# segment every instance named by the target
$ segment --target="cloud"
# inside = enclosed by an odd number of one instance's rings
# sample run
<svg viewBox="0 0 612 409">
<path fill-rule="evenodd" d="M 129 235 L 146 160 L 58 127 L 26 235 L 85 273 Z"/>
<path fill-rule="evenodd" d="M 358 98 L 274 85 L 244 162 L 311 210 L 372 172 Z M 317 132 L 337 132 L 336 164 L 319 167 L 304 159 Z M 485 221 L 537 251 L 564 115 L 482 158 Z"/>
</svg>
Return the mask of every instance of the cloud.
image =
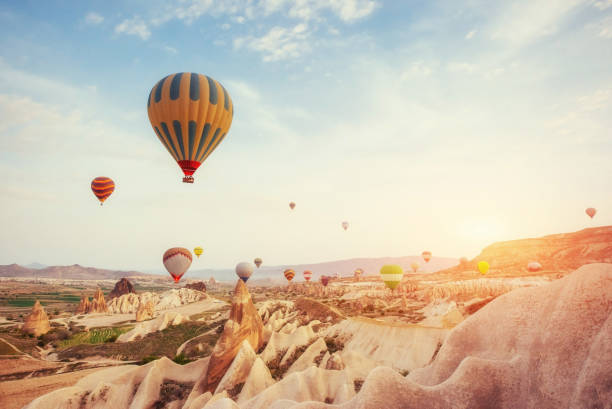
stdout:
<svg viewBox="0 0 612 409">
<path fill-rule="evenodd" d="M 592 5 L 600 10 L 605 10 L 610 7 L 612 7 L 612 0 L 598 0 L 600 1 L 595 1 Z"/>
<path fill-rule="evenodd" d="M 115 27 L 115 32 L 118 34 L 124 34 L 139 36 L 142 40 L 146 40 L 152 35 L 146 24 L 140 17 L 135 17 L 131 19 L 127 19 L 123 20 L 120 24 Z"/>
<path fill-rule="evenodd" d="M 99 14 L 95 12 L 89 12 L 85 17 L 85 22 L 88 24 L 92 25 L 96 25 L 100 24 L 104 21 L 104 17 Z"/>
<path fill-rule="evenodd" d="M 605 18 L 599 22 L 592 25 L 595 29 L 597 31 L 597 35 L 600 37 L 609 39 L 612 38 L 612 17 L 608 17 L 606 18 Z"/>
<path fill-rule="evenodd" d="M 472 30 L 465 35 L 465 39 L 469 40 L 473 38 L 476 33 L 476 30 Z"/>
<path fill-rule="evenodd" d="M 177 54 L 178 52 L 179 51 L 175 48 L 167 45 L 162 46 L 163 50 L 170 54 Z"/>
<path fill-rule="evenodd" d="M 248 37 L 238 38 L 234 40 L 234 48 L 239 49 L 245 46 L 251 50 L 259 52 L 263 54 L 263 62 L 277 61 L 300 57 L 304 52 L 309 51 L 310 47 L 308 41 L 310 34 L 307 24 L 301 23 L 291 28 L 286 28 L 278 26 L 271 28 L 267 33 L 260 37 Z"/>
<path fill-rule="evenodd" d="M 477 71 L 477 67 L 475 64 L 464 62 L 451 62 L 447 64 L 447 67 L 448 71 L 455 73 L 473 73 Z"/>
</svg>

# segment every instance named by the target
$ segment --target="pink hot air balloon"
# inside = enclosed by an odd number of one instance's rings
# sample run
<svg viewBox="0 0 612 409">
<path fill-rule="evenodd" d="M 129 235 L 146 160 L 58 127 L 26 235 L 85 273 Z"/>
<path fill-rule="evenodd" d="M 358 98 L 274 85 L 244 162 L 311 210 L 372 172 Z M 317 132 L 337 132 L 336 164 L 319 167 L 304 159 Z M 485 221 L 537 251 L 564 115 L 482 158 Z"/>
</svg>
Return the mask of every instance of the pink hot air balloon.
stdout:
<svg viewBox="0 0 612 409">
<path fill-rule="evenodd" d="M 595 208 L 590 207 L 586 209 L 585 212 L 590 218 L 593 218 L 595 215 L 597 211 Z"/>
<path fill-rule="evenodd" d="M 350 224 L 346 221 L 343 221 L 342 224 L 343 229 L 346 231 L 348 229 L 349 225 Z"/>
<path fill-rule="evenodd" d="M 306 281 L 310 281 L 310 280 L 312 276 L 312 272 L 310 270 L 306 270 L 303 272 L 303 276 Z"/>
<path fill-rule="evenodd" d="M 321 280 L 322 285 L 326 287 L 328 285 L 329 281 L 329 277 L 327 276 L 321 276 L 320 280 Z"/>
<path fill-rule="evenodd" d="M 191 265 L 192 261 L 192 255 L 188 249 L 179 247 L 171 248 L 166 251 L 163 256 L 163 263 L 168 272 L 173 278 L 175 283 L 178 283 L 181 278 Z"/>
</svg>

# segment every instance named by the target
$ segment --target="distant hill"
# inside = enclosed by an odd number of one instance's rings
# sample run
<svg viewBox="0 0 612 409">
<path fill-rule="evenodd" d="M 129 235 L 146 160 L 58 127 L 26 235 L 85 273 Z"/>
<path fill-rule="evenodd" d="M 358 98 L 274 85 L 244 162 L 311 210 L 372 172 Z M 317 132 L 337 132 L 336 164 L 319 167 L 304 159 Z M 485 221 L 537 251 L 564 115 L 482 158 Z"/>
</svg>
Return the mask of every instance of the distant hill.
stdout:
<svg viewBox="0 0 612 409">
<path fill-rule="evenodd" d="M 32 269 L 42 269 L 48 267 L 45 265 L 41 264 L 37 262 L 34 262 L 29 264 L 24 266 L 24 267 Z"/>
<path fill-rule="evenodd" d="M 21 266 L 17 264 L 0 265 L 0 277 L 39 278 L 73 279 L 84 280 L 96 280 L 109 279 L 118 280 L 123 277 L 128 277 L 147 276 L 156 277 L 156 276 L 134 271 L 121 271 L 101 269 L 90 267 L 86 267 L 76 264 L 69 266 L 55 266 L 45 267 L 41 269 L 35 269 Z"/>
<path fill-rule="evenodd" d="M 439 272 L 439 274 L 454 274 L 469 270 L 475 271 L 478 261 L 487 261 L 490 266 L 490 273 L 517 276 L 528 274 L 527 264 L 532 261 L 540 262 L 543 271 L 552 271 L 560 273 L 568 273 L 583 265 L 591 263 L 612 263 L 612 226 L 599 227 L 589 228 L 575 232 L 549 235 L 537 238 L 531 238 L 499 242 L 493 244 L 483 249 L 479 255 L 464 266 L 457 266 Z"/>
<path fill-rule="evenodd" d="M 357 267 L 363 269 L 365 275 L 377 275 L 384 264 L 398 264 L 403 267 L 405 271 L 412 271 L 410 265 L 414 262 L 419 263 L 419 273 L 429 273 L 448 268 L 458 264 L 458 258 L 432 257 L 429 263 L 425 263 L 421 256 L 403 256 L 401 257 L 360 258 L 309 264 L 266 266 L 265 264 L 255 271 L 250 281 L 263 280 L 285 281 L 282 272 L 289 267 L 296 271 L 295 281 L 303 281 L 302 271 L 309 270 L 313 272 L 313 280 L 317 280 L 322 275 L 334 275 L 339 272 L 342 276 L 352 276 Z M 221 281 L 233 281 L 236 277 L 233 269 L 203 269 L 187 271 L 186 278 L 206 278 L 213 277 Z"/>
</svg>

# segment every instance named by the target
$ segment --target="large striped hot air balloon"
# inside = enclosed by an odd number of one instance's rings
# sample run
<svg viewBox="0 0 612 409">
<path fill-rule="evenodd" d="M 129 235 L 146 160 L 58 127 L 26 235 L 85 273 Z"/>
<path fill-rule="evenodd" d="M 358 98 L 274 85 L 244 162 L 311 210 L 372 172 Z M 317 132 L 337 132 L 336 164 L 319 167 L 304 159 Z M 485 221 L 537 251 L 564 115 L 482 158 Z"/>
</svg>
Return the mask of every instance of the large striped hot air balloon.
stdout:
<svg viewBox="0 0 612 409">
<path fill-rule="evenodd" d="M 490 267 L 488 262 L 484 261 L 480 261 L 477 265 L 479 272 L 484 275 L 488 272 Z"/>
<path fill-rule="evenodd" d="M 324 275 L 320 277 L 320 280 L 323 286 L 326 287 L 328 285 L 329 281 L 329 277 L 325 275 Z"/>
<path fill-rule="evenodd" d="M 203 253 L 203 251 L 202 247 L 198 247 L 200 246 L 196 247 L 195 247 L 193 251 L 195 255 L 199 258 Z"/>
<path fill-rule="evenodd" d="M 182 182 L 193 183 L 193 174 L 217 147 L 229 131 L 234 113 L 232 101 L 225 88 L 215 80 L 205 75 L 194 73 L 176 73 L 164 77 L 152 88 L 147 103 L 149 119 L 154 130 L 159 139 L 180 167 L 185 175 Z"/>
<path fill-rule="evenodd" d="M 252 274 L 253 272 L 253 265 L 250 263 L 246 262 L 242 262 L 238 264 L 237 264 L 235 269 L 236 273 L 240 279 L 241 279 L 246 283 Z"/>
<path fill-rule="evenodd" d="M 312 276 L 312 272 L 310 270 L 306 270 L 303 272 L 303 276 L 304 278 L 307 282 L 310 281 L 310 280 Z"/>
<path fill-rule="evenodd" d="M 284 271 L 284 275 L 286 279 L 290 282 L 294 278 L 295 274 L 294 270 L 292 269 L 287 269 Z"/>
<path fill-rule="evenodd" d="M 422 255 L 423 258 L 426 263 L 429 262 L 432 256 L 432 253 L 429 251 L 424 251 L 423 250 Z"/>
<path fill-rule="evenodd" d="M 91 184 L 91 188 L 94 194 L 100 202 L 100 205 L 103 205 L 104 201 L 113 193 L 115 186 L 114 181 L 107 177 L 97 177 L 92 180 Z"/>
<path fill-rule="evenodd" d="M 585 212 L 590 218 L 593 218 L 595 215 L 597 211 L 595 208 L 590 207 L 586 209 Z"/>
<path fill-rule="evenodd" d="M 163 256 L 163 264 L 173 278 L 175 283 L 178 283 L 181 278 L 191 265 L 192 261 L 192 255 L 188 249 L 180 247 L 174 247 L 176 248 L 171 248 L 166 251 Z"/>
<path fill-rule="evenodd" d="M 399 265 L 384 265 L 380 271 L 381 277 L 385 285 L 392 290 L 396 288 L 400 283 L 402 279 L 404 273 L 402 269 Z"/>
<path fill-rule="evenodd" d="M 258 257 L 254 259 L 254 264 L 255 264 L 258 269 L 262 263 L 262 259 Z"/>
</svg>

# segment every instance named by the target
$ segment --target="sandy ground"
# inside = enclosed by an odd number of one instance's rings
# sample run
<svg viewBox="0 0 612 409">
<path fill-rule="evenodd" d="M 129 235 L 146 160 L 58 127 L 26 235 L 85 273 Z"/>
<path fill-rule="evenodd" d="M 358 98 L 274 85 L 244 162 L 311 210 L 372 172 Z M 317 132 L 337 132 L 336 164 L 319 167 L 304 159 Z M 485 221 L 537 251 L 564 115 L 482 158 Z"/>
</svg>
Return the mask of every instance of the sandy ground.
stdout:
<svg viewBox="0 0 612 409">
<path fill-rule="evenodd" d="M 5 409 L 16 409 L 21 408 L 36 398 L 57 389 L 73 385 L 80 379 L 90 374 L 108 368 L 95 368 L 85 370 L 48 376 L 0 382 L 0 408 Z"/>
</svg>

